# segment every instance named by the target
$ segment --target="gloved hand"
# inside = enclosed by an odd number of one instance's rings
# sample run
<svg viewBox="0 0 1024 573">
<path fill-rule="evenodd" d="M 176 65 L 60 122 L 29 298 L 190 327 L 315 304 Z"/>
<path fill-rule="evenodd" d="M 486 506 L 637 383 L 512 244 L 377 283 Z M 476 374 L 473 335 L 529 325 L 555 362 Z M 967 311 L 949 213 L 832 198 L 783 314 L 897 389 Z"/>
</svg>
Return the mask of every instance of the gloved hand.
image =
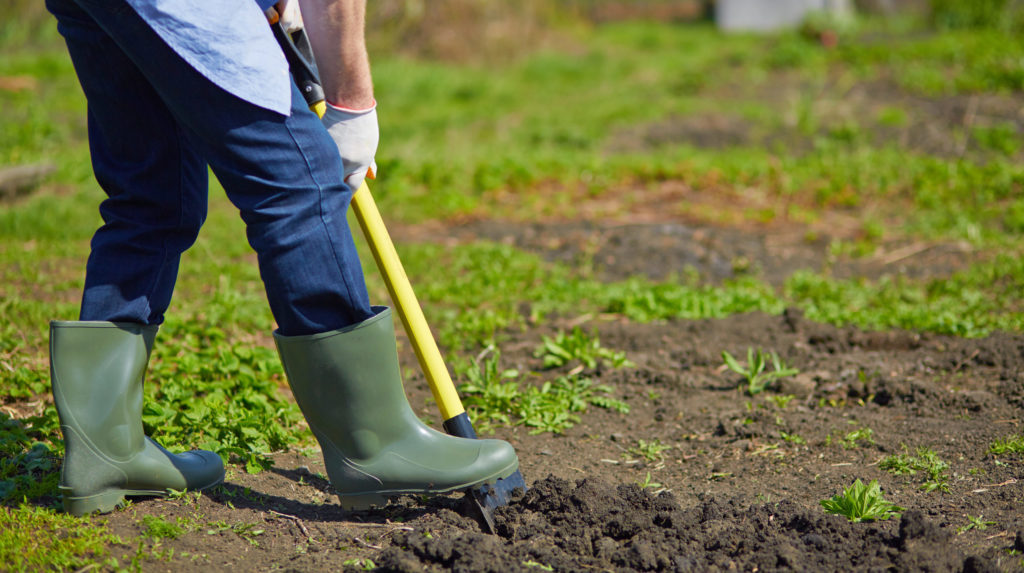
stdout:
<svg viewBox="0 0 1024 573">
<path fill-rule="evenodd" d="M 298 0 L 279 0 L 274 6 L 280 15 L 280 20 L 286 32 L 290 34 L 305 27 L 302 18 Z"/>
<path fill-rule="evenodd" d="M 379 140 L 379 132 L 375 101 L 371 108 L 360 110 L 354 110 L 335 106 L 328 103 L 322 121 L 338 148 L 344 167 L 345 181 L 354 192 L 359 188 L 370 169 L 377 170 L 374 159 Z"/>
</svg>

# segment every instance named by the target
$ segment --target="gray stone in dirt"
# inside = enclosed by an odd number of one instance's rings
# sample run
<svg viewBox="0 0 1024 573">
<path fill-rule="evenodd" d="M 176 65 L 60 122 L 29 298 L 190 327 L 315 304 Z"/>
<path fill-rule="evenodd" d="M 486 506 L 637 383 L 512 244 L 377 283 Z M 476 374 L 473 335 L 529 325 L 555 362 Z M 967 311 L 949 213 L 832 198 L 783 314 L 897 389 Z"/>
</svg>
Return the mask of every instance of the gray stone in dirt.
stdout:
<svg viewBox="0 0 1024 573">
<path fill-rule="evenodd" d="M 812 12 L 826 12 L 840 16 L 848 16 L 851 12 L 850 0 L 718 0 L 715 4 L 715 19 L 719 28 L 726 31 L 746 31 L 769 32 L 797 26 Z"/>
</svg>

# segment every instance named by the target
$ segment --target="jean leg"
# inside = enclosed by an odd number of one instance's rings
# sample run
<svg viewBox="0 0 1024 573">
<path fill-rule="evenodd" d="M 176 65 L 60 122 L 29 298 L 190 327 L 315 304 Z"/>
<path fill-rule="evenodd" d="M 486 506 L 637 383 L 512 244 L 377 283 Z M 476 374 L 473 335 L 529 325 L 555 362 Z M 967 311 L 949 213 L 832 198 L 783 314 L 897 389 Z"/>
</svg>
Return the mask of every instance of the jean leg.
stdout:
<svg viewBox="0 0 1024 573">
<path fill-rule="evenodd" d="M 80 315 L 81 320 L 106 320 L 159 325 L 169 304 L 177 275 L 181 253 L 192 245 L 206 217 L 207 165 L 185 139 L 172 115 L 140 72 L 91 16 L 70 0 L 47 0 L 48 9 L 56 16 L 88 103 L 88 130 L 94 174 L 107 196 L 99 208 L 104 222 L 92 240 Z"/>
<path fill-rule="evenodd" d="M 300 93 L 293 87 L 292 114 L 286 117 L 241 100 L 213 84 L 174 53 L 133 10 L 111 9 L 123 4 L 117 0 L 76 0 L 115 42 L 143 76 L 176 122 L 181 139 L 209 164 L 246 222 L 249 243 L 256 251 L 272 311 L 284 335 L 301 335 L 335 329 L 373 317 L 353 237 L 345 216 L 353 191 L 343 183 L 343 168 L 335 145 L 316 116 L 305 107 Z"/>
<path fill-rule="evenodd" d="M 300 92 L 293 84 L 291 116 L 282 117 L 224 94 L 232 100 L 226 104 L 237 110 L 240 116 L 253 115 L 244 125 L 225 127 L 230 137 L 224 138 L 209 110 L 201 111 L 208 119 L 199 121 L 196 126 L 197 147 L 204 149 L 214 172 L 246 222 L 248 239 L 257 254 L 269 301 L 283 335 L 297 335 L 319 333 L 363 321 L 376 315 L 371 308 L 360 261 L 346 216 L 354 192 L 343 182 L 344 172 L 337 148 L 317 116 L 307 108 Z M 216 119 L 227 117 L 229 107 L 225 107 Z"/>
</svg>

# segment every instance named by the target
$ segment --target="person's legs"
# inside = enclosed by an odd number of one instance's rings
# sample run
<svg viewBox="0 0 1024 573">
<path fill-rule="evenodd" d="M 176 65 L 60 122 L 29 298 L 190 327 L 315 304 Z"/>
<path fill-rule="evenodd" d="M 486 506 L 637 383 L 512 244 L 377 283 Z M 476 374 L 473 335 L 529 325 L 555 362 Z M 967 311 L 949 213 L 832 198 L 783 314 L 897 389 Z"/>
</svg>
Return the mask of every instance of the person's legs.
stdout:
<svg viewBox="0 0 1024 573">
<path fill-rule="evenodd" d="M 101 28 L 106 42 L 116 44 L 120 55 L 106 59 L 82 52 L 90 50 L 66 17 L 60 20 L 90 104 L 90 125 L 113 126 L 111 135 L 96 127 L 94 166 L 111 199 L 104 203 L 105 223 L 91 257 L 83 308 L 103 307 L 104 320 L 133 320 L 158 324 L 169 301 L 179 254 L 191 244 L 205 215 L 205 169 L 200 158 L 208 162 L 246 222 L 249 242 L 257 253 L 271 308 L 282 332 L 291 335 L 309 334 L 347 326 L 373 316 L 346 214 L 352 192 L 343 182 L 342 166 L 335 145 L 294 87 L 292 115 L 285 117 L 246 102 L 217 87 L 181 59 L 122 0 L 75 0 Z M 144 250 L 144 262 L 126 265 L 124 251 Z M 164 214 L 156 229 L 146 213 Z M 161 139 L 147 148 L 147 134 Z M 52 5 L 69 5 L 71 0 L 50 0 Z"/>
<path fill-rule="evenodd" d="M 497 440 L 467 440 L 435 432 L 418 420 L 404 396 L 390 313 L 383 309 L 371 309 L 345 214 L 353 192 L 343 181 L 342 164 L 334 143 L 294 87 L 292 114 L 287 118 L 247 103 L 216 87 L 185 63 L 130 9 L 118 9 L 124 0 L 73 0 L 85 9 L 118 46 L 158 96 L 180 130 L 179 147 L 191 149 L 210 164 L 247 223 L 248 240 L 258 254 L 270 304 L 280 327 L 275 335 L 289 379 L 301 408 L 320 439 L 331 478 L 349 508 L 375 504 L 394 494 L 449 491 L 507 477 L 519 467 L 511 445 Z M 77 72 L 103 78 L 105 69 L 82 67 Z M 105 282 L 112 274 L 88 282 L 124 290 L 124 286 Z M 92 112 L 97 123 L 115 122 L 96 111 Z M 89 365 L 73 364 L 69 371 L 90 371 Z M 156 314 L 156 298 L 149 294 L 150 314 Z M 198 224 L 182 235 L 191 242 Z M 51 357 L 66 353 L 51 349 Z M 72 0 L 49 0 L 53 4 Z M 117 167 L 131 170 L 132 164 Z"/>
<path fill-rule="evenodd" d="M 95 172 L 108 197 L 100 207 L 104 222 L 93 238 L 80 321 L 52 321 L 50 331 L 51 386 L 66 446 L 60 484 L 65 509 L 74 515 L 110 511 L 122 503 L 126 495 L 162 495 L 169 489 L 204 489 L 222 481 L 225 473 L 220 456 L 206 450 L 172 454 L 145 436 L 142 423 L 143 379 L 155 334 L 171 296 L 181 252 L 192 243 L 206 213 L 206 165 L 184 142 L 169 112 L 94 20 L 70 0 L 48 0 L 47 6 L 57 18 L 89 102 L 89 134 Z"/>
<path fill-rule="evenodd" d="M 99 208 L 105 224 L 94 234 L 79 319 L 159 324 L 170 301 L 182 252 L 191 246 L 206 216 L 207 166 L 186 141 L 181 129 L 150 85 L 108 35 L 72 0 L 47 0 L 48 9 L 57 17 L 59 30 L 64 37 L 88 102 L 88 129 L 94 174 L 108 196 Z"/>
</svg>

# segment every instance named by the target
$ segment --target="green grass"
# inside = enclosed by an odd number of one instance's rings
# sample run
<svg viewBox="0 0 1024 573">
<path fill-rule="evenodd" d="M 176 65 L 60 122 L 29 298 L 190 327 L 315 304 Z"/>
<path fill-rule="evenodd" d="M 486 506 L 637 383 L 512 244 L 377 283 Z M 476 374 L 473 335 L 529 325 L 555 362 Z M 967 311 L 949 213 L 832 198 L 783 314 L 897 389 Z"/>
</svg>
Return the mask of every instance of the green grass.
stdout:
<svg viewBox="0 0 1024 573">
<path fill-rule="evenodd" d="M 1024 315 L 1018 293 L 1024 286 L 1024 259 L 1004 254 L 989 262 L 980 262 L 945 279 L 917 280 L 884 278 L 876 281 L 861 279 L 836 280 L 807 270 L 790 276 L 780 293 L 757 278 L 745 277 L 713 286 L 685 280 L 650 281 L 639 277 L 605 284 L 567 266 L 546 263 L 538 257 L 501 244 L 478 243 L 452 248 L 435 245 L 406 245 L 399 250 L 431 323 L 440 325 L 442 342 L 453 348 L 473 347 L 493 342 L 495 333 L 505 328 L 525 325 L 520 302 L 529 300 L 532 319 L 542 319 L 551 313 L 615 313 L 643 323 L 674 318 L 686 319 L 715 318 L 756 311 L 779 314 L 788 306 L 802 307 L 809 319 L 840 325 L 853 324 L 869 329 L 900 328 L 974 337 L 983 336 L 997 329 L 1016 331 L 1024 329 Z M 438 267 L 450 270 L 442 275 L 432 271 Z"/>
<path fill-rule="evenodd" d="M 534 355 L 543 359 L 543 368 L 556 368 L 571 363 L 577 363 L 583 367 L 593 369 L 601 363 L 611 368 L 630 367 L 635 365 L 627 359 L 625 353 L 602 347 L 596 329 L 589 334 L 583 332 L 579 327 L 575 327 L 571 332 L 559 332 L 553 337 L 543 336 L 541 345 L 535 351 Z"/>
<path fill-rule="evenodd" d="M 116 568 L 117 560 L 111 556 L 110 546 L 123 544 L 121 539 L 107 531 L 104 522 L 88 518 L 79 518 L 57 513 L 44 508 L 23 505 L 15 507 L 0 505 L 0 562 L 4 563 L 4 569 L 10 571 L 77 570 L 93 563 L 102 563 Z"/>
<path fill-rule="evenodd" d="M 459 378 L 467 380 L 457 387 L 470 416 L 482 432 L 492 431 L 495 424 L 526 426 L 532 435 L 547 432 L 559 434 L 578 423 L 581 415 L 592 406 L 628 413 L 630 407 L 624 402 L 611 396 L 614 390 L 610 385 L 595 384 L 591 379 L 571 374 L 543 381 L 539 385 L 523 384 L 525 376 L 515 369 L 501 369 L 500 364 L 500 350 L 491 347 L 471 362 L 456 362 L 455 369 Z"/>
<path fill-rule="evenodd" d="M 59 463 L 64 447 L 58 431 L 58 423 L 55 409 L 51 406 L 44 409 L 43 413 L 22 419 L 13 419 L 7 414 L 0 411 L 0 505 L 17 504 L 26 501 L 48 504 L 56 504 Z"/>
<path fill-rule="evenodd" d="M 187 532 L 187 528 L 177 521 L 172 521 L 162 516 L 150 515 L 143 515 L 142 520 L 144 528 L 143 535 L 153 540 L 160 540 L 167 539 L 172 540 L 178 538 Z"/>
<path fill-rule="evenodd" d="M 283 373 L 276 353 L 264 347 L 228 343 L 223 330 L 216 326 L 170 323 L 162 338 L 150 370 L 143 421 L 148 434 L 165 443 L 195 446 L 217 452 L 227 461 L 244 463 L 249 472 L 257 472 L 273 464 L 267 454 L 286 449 L 300 441 L 302 435 L 296 426 L 302 417 L 296 405 L 282 397 L 277 388 Z"/>
<path fill-rule="evenodd" d="M 879 464 L 879 468 L 890 472 L 896 475 L 915 475 L 919 470 L 925 474 L 925 478 L 920 487 L 923 491 L 929 492 L 938 490 L 949 493 L 948 477 L 946 473 L 949 468 L 949 464 L 941 459 L 935 451 L 926 447 L 920 447 L 916 449 L 915 455 L 911 455 L 905 451 L 901 454 L 887 456 Z"/>
<path fill-rule="evenodd" d="M 1014 435 L 1009 435 L 1002 439 L 995 440 L 990 444 L 989 453 L 997 456 L 1009 454 L 1024 454 L 1024 434 L 1018 434 Z"/>
</svg>

